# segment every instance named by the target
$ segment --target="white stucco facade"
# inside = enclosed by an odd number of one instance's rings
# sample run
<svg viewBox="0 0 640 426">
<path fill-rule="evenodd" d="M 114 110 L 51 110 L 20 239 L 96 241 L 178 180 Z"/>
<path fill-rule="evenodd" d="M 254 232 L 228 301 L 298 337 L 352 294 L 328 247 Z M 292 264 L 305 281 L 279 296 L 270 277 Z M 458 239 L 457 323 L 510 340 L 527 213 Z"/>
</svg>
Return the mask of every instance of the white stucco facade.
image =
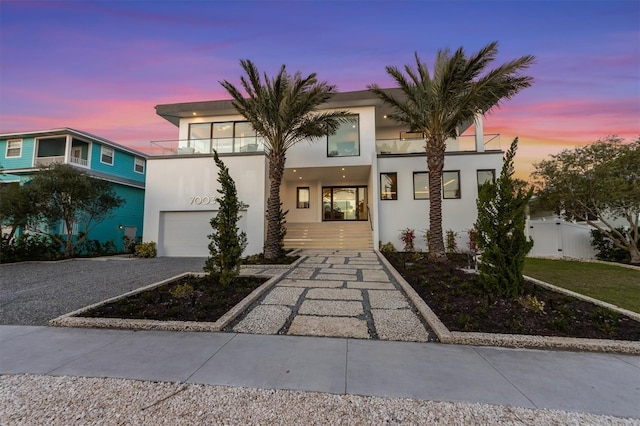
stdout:
<svg viewBox="0 0 640 426">
<path fill-rule="evenodd" d="M 423 232 L 428 226 L 429 200 L 414 199 L 414 172 L 427 172 L 424 139 L 412 139 L 407 130 L 388 120 L 384 106 L 368 92 L 352 92 L 337 95 L 327 106 L 327 110 L 336 109 L 348 111 L 358 119 L 344 128 L 345 139 L 325 137 L 299 143 L 287 151 L 287 161 L 280 194 L 284 210 L 288 210 L 287 224 L 298 224 L 349 220 L 369 223 L 374 244 L 391 242 L 401 250 L 400 231 L 407 228 L 416 230 L 416 248 L 426 249 Z M 156 107 L 159 114 L 178 127 L 177 155 L 151 157 L 147 164 L 147 191 L 145 201 L 144 241 L 157 241 L 159 256 L 208 256 L 206 235 L 212 233 L 208 221 L 217 211 L 211 200 L 217 196 L 217 169 L 209 153 L 201 151 L 203 146 L 219 146 L 214 131 L 224 126 L 237 127 L 244 119 L 234 111 L 228 100 L 184 104 L 172 104 Z M 485 150 L 482 134 L 474 139 L 473 135 L 463 144 L 453 139 L 448 144 L 444 171 L 459 171 L 459 198 L 443 199 L 443 231 L 450 229 L 458 233 L 458 247 L 466 249 L 468 231 L 476 220 L 476 203 L 478 188 L 477 170 L 491 170 L 499 174 L 502 164 L 502 153 L 499 149 Z M 249 243 L 244 255 L 262 252 L 265 236 L 265 209 L 268 190 L 268 161 L 258 140 L 258 152 L 247 152 L 237 147 L 246 147 L 246 135 L 240 140 L 223 141 L 234 153 L 220 155 L 236 183 L 239 198 L 249 205 L 240 222 L 240 227 L 246 231 Z M 397 177 L 397 199 L 381 199 L 381 173 L 395 173 Z M 193 128 L 204 123 L 212 123 L 210 139 L 194 140 Z M 482 129 L 482 119 L 475 122 L 475 130 Z"/>
<path fill-rule="evenodd" d="M 218 170 L 211 156 L 194 156 L 190 157 L 155 157 L 147 161 L 147 175 L 152 183 L 145 192 L 144 241 L 157 241 L 158 256 L 208 256 L 208 236 L 212 230 L 208 221 L 217 214 L 217 205 L 214 200 L 219 195 Z M 247 233 L 248 243 L 245 254 L 253 254 L 261 252 L 264 232 L 264 217 L 266 169 L 266 160 L 264 155 L 221 156 L 236 184 L 239 199 L 249 206 L 243 213 L 238 226 Z"/>
</svg>

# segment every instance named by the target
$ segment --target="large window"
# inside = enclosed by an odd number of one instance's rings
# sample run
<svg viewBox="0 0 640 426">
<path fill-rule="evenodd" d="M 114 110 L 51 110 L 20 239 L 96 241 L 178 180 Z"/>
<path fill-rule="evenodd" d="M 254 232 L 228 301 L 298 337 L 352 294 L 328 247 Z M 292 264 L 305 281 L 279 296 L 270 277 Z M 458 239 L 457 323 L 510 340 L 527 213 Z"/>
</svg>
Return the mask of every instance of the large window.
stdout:
<svg viewBox="0 0 640 426">
<path fill-rule="evenodd" d="M 113 165 L 114 159 L 114 150 L 111 148 L 102 145 L 101 150 L 101 162 L 106 164 Z"/>
<path fill-rule="evenodd" d="M 414 200 L 424 200 L 429 199 L 429 172 L 413 172 L 413 180 Z"/>
<path fill-rule="evenodd" d="M 297 190 L 297 198 L 296 205 L 298 209 L 309 208 L 310 206 L 310 191 L 309 187 L 298 187 Z"/>
<path fill-rule="evenodd" d="M 189 147 L 198 153 L 210 153 L 215 150 L 221 153 L 258 151 L 258 140 L 256 132 L 250 123 L 245 121 L 231 122 L 199 123 L 191 123 L 189 126 Z"/>
<path fill-rule="evenodd" d="M 348 121 L 341 123 L 335 134 L 327 136 L 327 154 L 329 157 L 360 156 L 359 147 L 359 115 L 350 115 Z"/>
<path fill-rule="evenodd" d="M 380 173 L 380 200 L 397 200 L 397 173 Z"/>
<path fill-rule="evenodd" d="M 22 146 L 23 142 L 22 139 L 13 139 L 7 141 L 6 150 L 6 154 L 4 155 L 8 158 L 13 157 L 21 157 L 22 151 Z"/>
<path fill-rule="evenodd" d="M 484 184 L 488 182 L 494 182 L 495 180 L 495 170 L 493 169 L 489 169 L 485 170 L 477 170 L 477 177 L 478 191 L 479 193 L 481 189 Z"/>
<path fill-rule="evenodd" d="M 443 199 L 457 199 L 461 198 L 460 189 L 460 171 L 443 171 L 442 177 L 443 183 Z"/>
</svg>

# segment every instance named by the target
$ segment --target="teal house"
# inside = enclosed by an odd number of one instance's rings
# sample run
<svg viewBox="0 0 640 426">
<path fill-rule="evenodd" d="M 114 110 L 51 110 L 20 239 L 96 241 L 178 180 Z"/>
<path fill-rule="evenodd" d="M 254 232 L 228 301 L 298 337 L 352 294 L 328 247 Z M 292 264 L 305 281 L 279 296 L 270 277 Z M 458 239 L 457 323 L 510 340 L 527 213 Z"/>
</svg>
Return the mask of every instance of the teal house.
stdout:
<svg viewBox="0 0 640 426">
<path fill-rule="evenodd" d="M 0 177 L 0 184 L 18 183 L 25 184 L 42 167 L 57 163 L 68 164 L 86 172 L 92 176 L 110 182 L 118 196 L 124 199 L 125 203 L 113 212 L 112 216 L 96 226 L 89 233 L 88 240 L 97 240 L 102 243 L 113 242 L 119 251 L 123 250 L 125 237 L 132 241 L 141 240 L 143 229 L 145 181 L 146 175 L 146 155 L 131 149 L 94 135 L 69 128 L 54 129 L 55 130 L 0 134 L 0 165 L 3 173 Z"/>
</svg>

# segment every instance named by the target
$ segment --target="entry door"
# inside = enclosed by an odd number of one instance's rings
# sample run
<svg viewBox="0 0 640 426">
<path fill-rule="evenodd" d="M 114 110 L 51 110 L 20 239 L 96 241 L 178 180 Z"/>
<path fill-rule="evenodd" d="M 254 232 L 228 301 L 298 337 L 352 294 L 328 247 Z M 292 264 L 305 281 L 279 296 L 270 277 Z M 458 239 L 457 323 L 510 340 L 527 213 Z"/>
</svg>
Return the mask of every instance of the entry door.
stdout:
<svg viewBox="0 0 640 426">
<path fill-rule="evenodd" d="M 367 208 L 366 187 L 323 187 L 323 221 L 340 220 L 367 220 Z"/>
</svg>

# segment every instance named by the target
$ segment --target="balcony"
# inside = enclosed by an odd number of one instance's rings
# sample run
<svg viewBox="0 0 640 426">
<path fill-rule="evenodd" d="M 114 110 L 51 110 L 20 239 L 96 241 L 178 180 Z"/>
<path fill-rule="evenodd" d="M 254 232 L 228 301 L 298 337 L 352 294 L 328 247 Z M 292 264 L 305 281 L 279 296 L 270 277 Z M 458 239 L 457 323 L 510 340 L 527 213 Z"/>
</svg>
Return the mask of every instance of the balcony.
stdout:
<svg viewBox="0 0 640 426">
<path fill-rule="evenodd" d="M 421 138 L 399 138 L 397 139 L 382 139 L 376 140 L 376 153 L 379 155 L 416 154 L 425 154 L 425 140 Z M 475 135 L 464 135 L 457 138 L 449 138 L 446 142 L 446 152 L 477 152 L 476 148 Z M 483 134 L 484 151 L 500 150 L 500 134 Z"/>
<path fill-rule="evenodd" d="M 55 163 L 61 164 L 65 162 L 65 156 L 63 155 L 61 156 L 52 156 L 40 157 L 36 157 L 35 162 L 35 166 L 38 167 L 48 167 Z"/>
<path fill-rule="evenodd" d="M 151 155 L 167 156 L 174 155 L 211 155 L 215 149 L 219 154 L 264 152 L 264 142 L 262 138 L 258 137 L 240 137 L 238 138 L 198 139 L 184 140 L 154 141 L 150 142 L 151 148 Z"/>
</svg>

